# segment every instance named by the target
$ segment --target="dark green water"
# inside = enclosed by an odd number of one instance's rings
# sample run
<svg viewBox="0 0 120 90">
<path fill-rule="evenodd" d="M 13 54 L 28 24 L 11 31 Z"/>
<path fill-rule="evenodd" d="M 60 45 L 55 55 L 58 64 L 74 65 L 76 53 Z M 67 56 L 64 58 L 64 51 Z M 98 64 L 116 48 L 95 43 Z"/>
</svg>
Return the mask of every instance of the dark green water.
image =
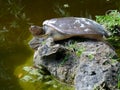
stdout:
<svg viewBox="0 0 120 90">
<path fill-rule="evenodd" d="M 85 17 L 93 19 L 95 19 L 95 15 L 101 15 L 105 14 L 106 11 L 109 10 L 115 9 L 120 10 L 120 0 L 33 0 L 0 0 L 0 90 L 70 90 L 70 87 L 69 89 L 64 86 L 62 87 L 64 88 L 58 88 L 56 89 L 51 86 L 47 87 L 42 83 L 36 82 L 38 83 L 27 83 L 20 81 L 19 77 L 23 74 L 22 67 L 27 66 L 33 65 L 32 59 L 33 57 L 33 50 L 30 49 L 27 43 L 32 37 L 28 30 L 29 26 L 32 24 L 36 24 L 41 26 L 43 21 L 47 19 L 58 17 L 70 16 Z"/>
</svg>

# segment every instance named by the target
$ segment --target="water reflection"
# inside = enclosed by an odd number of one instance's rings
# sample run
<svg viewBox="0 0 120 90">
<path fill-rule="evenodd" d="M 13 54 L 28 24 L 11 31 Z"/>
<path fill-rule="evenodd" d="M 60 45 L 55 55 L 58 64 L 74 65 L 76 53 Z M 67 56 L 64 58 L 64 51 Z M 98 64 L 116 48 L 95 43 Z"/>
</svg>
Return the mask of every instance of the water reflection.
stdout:
<svg viewBox="0 0 120 90">
<path fill-rule="evenodd" d="M 8 89 L 17 90 L 22 89 L 18 82 L 19 79 L 14 75 L 14 71 L 16 68 L 17 67 L 24 64 L 29 57 L 33 54 L 31 50 L 28 47 L 27 43 L 29 39 L 30 35 L 28 28 L 31 24 L 36 24 L 41 26 L 43 21 L 47 19 L 58 17 L 73 16 L 85 17 L 95 19 L 95 15 L 99 15 L 104 14 L 107 10 L 116 9 L 120 10 L 120 0 L 34 0 L 36 1 L 30 0 L 0 0 L 0 88 L 1 90 Z M 19 68 L 18 71 L 19 73 Z"/>
</svg>

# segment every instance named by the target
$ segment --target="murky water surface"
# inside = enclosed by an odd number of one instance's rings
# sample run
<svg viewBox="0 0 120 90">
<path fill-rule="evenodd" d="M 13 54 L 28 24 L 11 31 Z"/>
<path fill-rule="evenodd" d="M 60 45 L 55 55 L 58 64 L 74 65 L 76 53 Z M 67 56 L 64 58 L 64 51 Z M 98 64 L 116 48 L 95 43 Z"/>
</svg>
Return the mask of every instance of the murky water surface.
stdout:
<svg viewBox="0 0 120 90">
<path fill-rule="evenodd" d="M 24 74 L 22 69 L 24 66 L 28 66 L 33 65 L 33 60 L 32 62 L 33 56 L 33 50 L 30 49 L 27 43 L 32 37 L 28 30 L 28 27 L 32 24 L 40 25 L 41 26 L 43 21 L 47 19 L 58 17 L 72 16 L 81 17 L 85 17 L 93 19 L 95 19 L 95 15 L 101 15 L 105 14 L 106 11 L 109 10 L 115 9 L 120 10 L 120 0 L 0 0 L 0 90 L 70 90 L 70 87 L 69 89 L 64 86 L 60 89 L 61 88 L 54 88 L 51 86 L 47 87 L 41 82 L 31 83 L 27 83 L 20 81 L 20 77 Z"/>
</svg>

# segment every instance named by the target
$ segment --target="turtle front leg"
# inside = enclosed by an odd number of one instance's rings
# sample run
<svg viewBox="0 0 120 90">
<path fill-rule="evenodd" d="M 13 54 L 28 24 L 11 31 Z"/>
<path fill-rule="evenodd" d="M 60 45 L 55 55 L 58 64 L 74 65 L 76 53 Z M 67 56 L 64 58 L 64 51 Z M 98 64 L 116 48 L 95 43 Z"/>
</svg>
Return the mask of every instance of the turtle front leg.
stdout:
<svg viewBox="0 0 120 90">
<path fill-rule="evenodd" d="M 45 40 L 41 42 L 45 45 L 46 43 L 47 46 L 51 46 L 54 45 L 54 39 L 53 38 L 48 35 L 50 34 L 45 34 L 39 37 L 44 39 Z"/>
<path fill-rule="evenodd" d="M 48 37 L 50 38 L 47 38 L 46 43 L 47 46 L 49 47 L 54 45 L 54 41 L 52 37 Z"/>
</svg>

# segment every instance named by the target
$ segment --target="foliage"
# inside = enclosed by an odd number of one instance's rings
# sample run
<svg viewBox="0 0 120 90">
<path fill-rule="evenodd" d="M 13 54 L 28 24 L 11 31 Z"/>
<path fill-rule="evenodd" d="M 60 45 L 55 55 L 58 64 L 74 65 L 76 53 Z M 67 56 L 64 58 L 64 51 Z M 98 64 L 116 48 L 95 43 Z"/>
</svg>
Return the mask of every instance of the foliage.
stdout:
<svg viewBox="0 0 120 90">
<path fill-rule="evenodd" d="M 106 15 L 102 16 L 96 16 L 96 20 L 100 23 L 104 25 L 107 29 L 112 30 L 113 28 L 113 26 L 118 25 L 120 25 L 120 13 L 116 10 L 111 11 L 110 13 L 106 13 Z M 115 32 L 114 31 L 114 33 L 115 33 Z"/>
<path fill-rule="evenodd" d="M 107 39 L 110 43 L 116 47 L 119 47 L 120 45 L 119 41 L 120 43 L 120 13 L 116 10 L 112 10 L 111 12 L 111 10 L 107 12 L 106 15 L 100 16 L 96 16 L 96 21 L 103 25 L 110 33 L 110 35 Z"/>
</svg>

